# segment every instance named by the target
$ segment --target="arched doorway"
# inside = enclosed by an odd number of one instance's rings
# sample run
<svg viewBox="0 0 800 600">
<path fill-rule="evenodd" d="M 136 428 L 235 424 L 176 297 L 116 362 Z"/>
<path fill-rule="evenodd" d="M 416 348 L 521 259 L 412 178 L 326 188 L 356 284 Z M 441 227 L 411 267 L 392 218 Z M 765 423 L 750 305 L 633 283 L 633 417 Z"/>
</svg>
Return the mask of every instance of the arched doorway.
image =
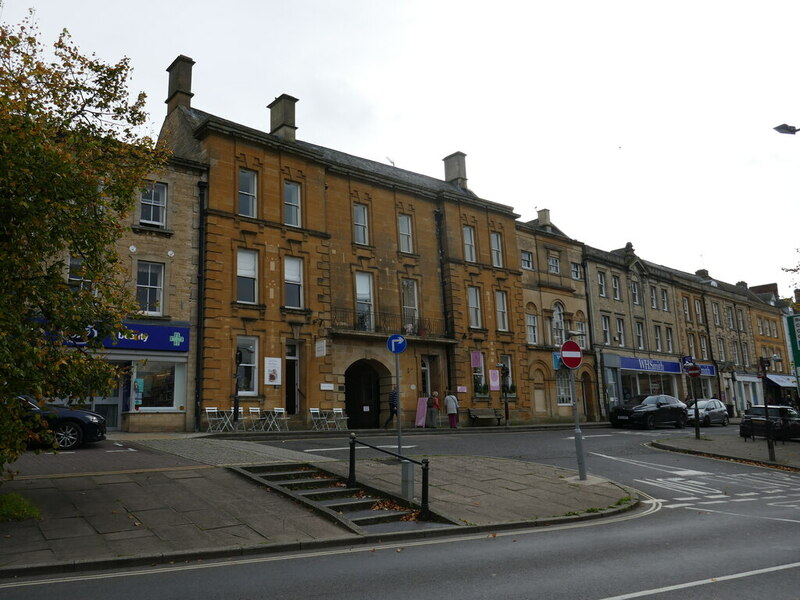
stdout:
<svg viewBox="0 0 800 600">
<path fill-rule="evenodd" d="M 378 370 L 368 360 L 359 360 L 351 365 L 345 372 L 345 394 L 346 412 L 348 416 L 348 425 L 350 429 L 364 429 L 373 428 L 377 429 L 379 425 L 381 403 L 380 392 L 380 376 Z"/>
</svg>

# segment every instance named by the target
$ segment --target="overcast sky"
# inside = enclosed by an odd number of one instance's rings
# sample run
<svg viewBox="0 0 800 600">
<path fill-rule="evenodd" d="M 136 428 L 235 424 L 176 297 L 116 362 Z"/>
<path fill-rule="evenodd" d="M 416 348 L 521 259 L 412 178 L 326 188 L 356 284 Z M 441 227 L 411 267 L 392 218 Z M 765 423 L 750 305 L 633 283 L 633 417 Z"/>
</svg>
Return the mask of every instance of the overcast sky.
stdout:
<svg viewBox="0 0 800 600">
<path fill-rule="evenodd" d="M 154 133 L 165 115 L 167 67 L 179 53 L 195 59 L 192 106 L 251 127 L 269 130 L 268 103 L 284 92 L 297 98 L 298 139 L 443 179 L 443 158 L 456 150 L 466 153 L 468 185 L 480 197 L 514 207 L 524 221 L 536 218 L 536 209 L 549 208 L 552 221 L 568 235 L 597 248 L 613 251 L 631 241 L 640 258 L 691 273 L 703 267 L 722 282 L 778 283 L 781 296 L 790 296 L 800 279 L 780 269 L 800 264 L 800 136 L 780 135 L 772 127 L 784 122 L 800 126 L 800 1 L 678 0 L 473 1 L 305 0 L 218 1 L 4 0 L 2 22 L 18 23 L 33 6 L 44 41 L 52 41 L 66 27 L 82 50 L 111 62 L 128 55 L 134 68 L 133 90 L 147 92 Z"/>
</svg>

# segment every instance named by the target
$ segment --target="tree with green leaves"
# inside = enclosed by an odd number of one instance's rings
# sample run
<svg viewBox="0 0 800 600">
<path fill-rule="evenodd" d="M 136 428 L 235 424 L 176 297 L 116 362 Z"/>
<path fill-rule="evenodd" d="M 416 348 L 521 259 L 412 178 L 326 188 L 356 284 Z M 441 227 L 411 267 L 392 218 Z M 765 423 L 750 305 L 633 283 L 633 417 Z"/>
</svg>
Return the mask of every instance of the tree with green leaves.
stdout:
<svg viewBox="0 0 800 600">
<path fill-rule="evenodd" d="M 106 337 L 124 331 L 123 319 L 138 309 L 133 297 L 125 286 L 121 263 L 113 247 L 123 230 L 124 217 L 134 207 L 134 199 L 146 176 L 165 161 L 153 140 L 139 132 L 146 119 L 143 93 L 131 99 L 128 90 L 131 68 L 127 57 L 112 65 L 81 53 L 65 29 L 51 49 L 40 42 L 31 16 L 15 27 L 0 24 L 0 210 L 4 218 L 0 219 L 0 476 L 36 436 L 36 428 L 24 418 L 17 396 L 25 393 L 38 398 L 81 399 L 107 392 L 118 375 L 113 366 L 96 353 Z"/>
</svg>

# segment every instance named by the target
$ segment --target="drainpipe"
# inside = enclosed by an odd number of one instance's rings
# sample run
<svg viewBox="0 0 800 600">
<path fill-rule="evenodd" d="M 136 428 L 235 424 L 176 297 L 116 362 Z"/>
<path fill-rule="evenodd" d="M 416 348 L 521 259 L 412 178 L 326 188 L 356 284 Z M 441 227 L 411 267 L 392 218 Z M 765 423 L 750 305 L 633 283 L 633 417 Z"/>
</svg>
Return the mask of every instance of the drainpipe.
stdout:
<svg viewBox="0 0 800 600">
<path fill-rule="evenodd" d="M 447 277 L 445 273 L 445 247 L 443 231 L 443 220 L 444 216 L 441 208 L 434 209 L 434 215 L 438 248 L 438 254 L 440 273 L 440 285 L 442 292 L 442 308 L 444 320 L 448 333 L 454 336 L 454 327 L 451 321 L 448 300 L 448 291 L 450 288 L 447 284 Z M 454 376 L 452 368 L 454 347 L 448 347 L 445 354 L 447 374 L 447 387 L 453 392 L 455 388 L 453 384 Z"/>
<path fill-rule="evenodd" d="M 196 352 L 194 403 L 195 404 L 194 427 L 195 432 L 200 431 L 201 421 L 201 400 L 203 363 L 205 304 L 205 255 L 207 222 L 207 195 L 208 181 L 197 181 L 200 213 L 198 228 L 198 258 L 197 289 L 198 293 L 197 304 L 197 319 L 195 341 Z"/>
</svg>

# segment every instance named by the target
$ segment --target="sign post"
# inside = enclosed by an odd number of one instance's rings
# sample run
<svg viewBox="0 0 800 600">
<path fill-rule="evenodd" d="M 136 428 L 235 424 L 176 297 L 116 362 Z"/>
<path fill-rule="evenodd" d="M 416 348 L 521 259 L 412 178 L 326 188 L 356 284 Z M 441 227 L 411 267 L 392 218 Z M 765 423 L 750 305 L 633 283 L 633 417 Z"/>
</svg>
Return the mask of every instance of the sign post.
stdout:
<svg viewBox="0 0 800 600">
<path fill-rule="evenodd" d="M 576 392 L 575 375 L 574 370 L 581 366 L 582 360 L 582 351 L 579 345 L 573 340 L 567 340 L 562 345 L 560 351 L 560 359 L 563 365 L 569 369 L 569 377 L 570 391 L 572 399 L 572 407 L 575 425 L 575 442 L 579 474 L 579 479 L 584 482 L 587 478 L 583 447 L 582 432 L 580 428 L 579 415 Z"/>
<path fill-rule="evenodd" d="M 407 346 L 407 342 L 406 338 L 399 334 L 393 334 L 387 340 L 387 347 L 391 353 L 395 355 L 395 376 L 397 395 L 397 454 L 402 457 L 402 417 L 400 389 L 400 374 L 399 357 L 400 353 L 404 352 Z M 401 495 L 409 500 L 413 499 L 414 491 L 413 464 L 399 457 L 401 469 Z"/>
<path fill-rule="evenodd" d="M 693 380 L 700 377 L 701 372 L 701 368 L 693 362 L 693 357 L 684 357 L 682 362 L 684 370 L 689 377 L 689 385 L 693 402 L 695 430 L 695 438 L 700 440 L 699 408 L 695 393 L 695 388 Z"/>
</svg>

